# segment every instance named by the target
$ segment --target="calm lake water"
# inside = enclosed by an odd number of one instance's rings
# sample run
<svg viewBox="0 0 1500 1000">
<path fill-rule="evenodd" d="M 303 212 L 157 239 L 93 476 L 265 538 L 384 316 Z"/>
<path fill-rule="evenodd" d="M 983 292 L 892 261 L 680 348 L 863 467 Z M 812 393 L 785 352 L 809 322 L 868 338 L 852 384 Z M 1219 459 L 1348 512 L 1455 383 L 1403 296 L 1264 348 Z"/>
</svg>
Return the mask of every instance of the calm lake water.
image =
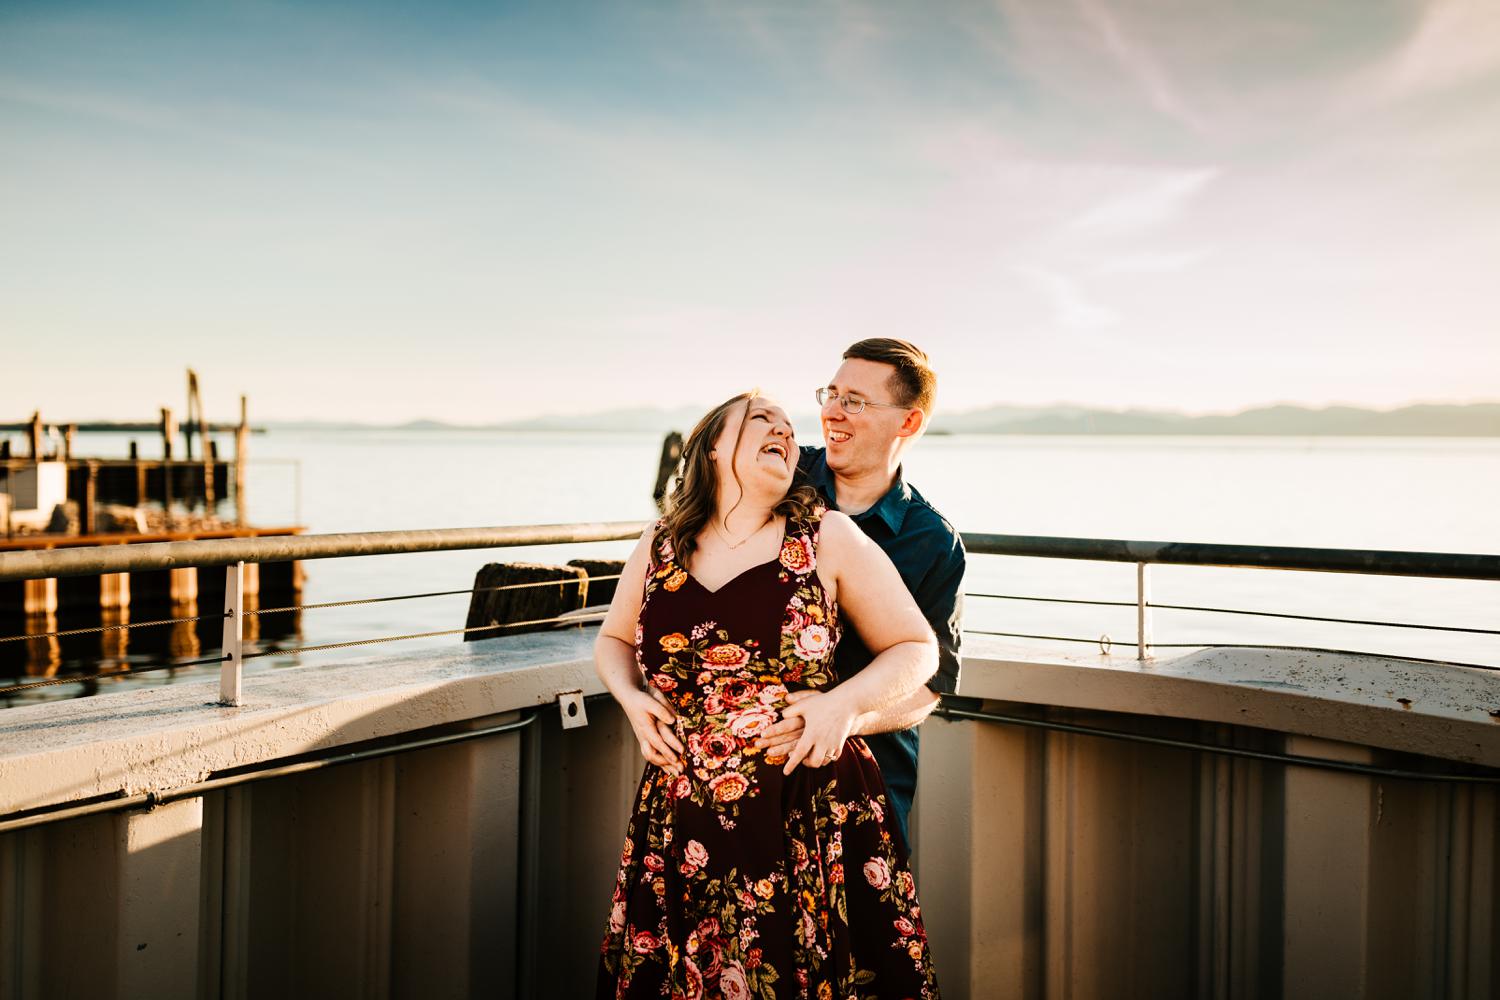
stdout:
<svg viewBox="0 0 1500 1000">
<path fill-rule="evenodd" d="M 1437 439 L 954 436 L 929 436 L 908 455 L 907 478 L 961 530 L 1019 534 L 1486 553 L 1500 552 L 1500 439 Z M 655 515 L 649 496 L 661 444 L 658 435 L 435 431 L 281 431 L 252 439 L 249 502 L 254 524 L 301 523 L 314 532 L 648 519 Z M 1158 567 L 1151 570 L 1154 601 L 1483 628 L 1500 628 L 1500 584 L 1267 571 Z M 1500 637 L 1299 622 L 1192 612 L 1155 612 L 1158 642 L 1249 642 L 1343 648 L 1500 665 Z M 484 562 L 515 559 L 556 562 L 587 555 L 624 558 L 629 542 L 554 549 L 475 551 L 308 562 L 305 603 L 466 588 Z M 1134 566 L 972 555 L 966 592 L 1133 601 Z M 304 612 L 297 635 L 277 639 L 282 647 L 462 627 L 468 598 L 447 597 Z M 966 628 L 1132 642 L 1135 609 L 1080 608 L 975 596 L 967 599 Z M 458 640 L 447 638 L 261 659 L 251 669 L 383 655 Z M 62 669 L 96 669 L 100 645 L 94 640 L 65 647 Z M 122 435 L 80 435 L 79 453 L 123 454 L 128 444 Z M 16 643 L 0 659 L 0 676 L 27 673 Z M 80 693 L 73 685 L 17 697 L 15 703 Z M 1052 648 L 1088 654 L 1092 644 L 1042 642 Z M 133 644 L 128 656 L 139 663 L 161 659 Z M 99 684 L 104 692 L 140 679 Z"/>
</svg>

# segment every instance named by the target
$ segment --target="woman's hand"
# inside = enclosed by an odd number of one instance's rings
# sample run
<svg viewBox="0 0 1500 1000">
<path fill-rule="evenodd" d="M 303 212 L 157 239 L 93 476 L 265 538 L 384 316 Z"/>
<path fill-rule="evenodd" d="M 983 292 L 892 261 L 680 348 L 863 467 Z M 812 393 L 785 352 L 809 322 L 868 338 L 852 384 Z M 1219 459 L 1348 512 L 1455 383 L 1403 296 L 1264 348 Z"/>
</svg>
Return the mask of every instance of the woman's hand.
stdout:
<svg viewBox="0 0 1500 1000">
<path fill-rule="evenodd" d="M 860 714 L 856 705 L 834 688 L 825 692 L 798 692 L 802 696 L 782 710 L 783 720 L 800 719 L 803 725 L 802 732 L 786 761 L 783 774 L 790 775 L 799 764 L 811 767 L 821 767 L 838 758 Z"/>
<path fill-rule="evenodd" d="M 768 760 L 780 759 L 784 761 L 791 754 L 805 727 L 804 719 L 799 714 L 788 717 L 783 714 L 782 718 L 766 729 L 754 743 L 755 747 L 763 751 Z M 808 689 L 791 691 L 787 696 L 788 705 L 795 704 L 810 697 L 816 697 L 820 692 Z"/>
<path fill-rule="evenodd" d="M 617 697 L 632 726 L 644 757 L 648 762 L 659 766 L 674 775 L 681 773 L 683 766 L 681 755 L 685 748 L 674 731 L 675 715 L 670 707 L 658 700 L 647 690 L 638 688 Z"/>
</svg>

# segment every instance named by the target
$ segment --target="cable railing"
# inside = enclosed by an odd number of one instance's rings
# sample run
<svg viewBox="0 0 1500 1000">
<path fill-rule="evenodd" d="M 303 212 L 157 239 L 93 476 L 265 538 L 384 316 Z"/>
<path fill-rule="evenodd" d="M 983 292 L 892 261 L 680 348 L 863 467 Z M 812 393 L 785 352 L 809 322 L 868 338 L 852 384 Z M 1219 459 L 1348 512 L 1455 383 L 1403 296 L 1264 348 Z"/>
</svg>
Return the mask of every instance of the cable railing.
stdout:
<svg viewBox="0 0 1500 1000">
<path fill-rule="evenodd" d="M 216 613 L 0 636 L 0 649 L 6 644 L 220 620 L 224 627 L 221 655 L 51 677 L 0 687 L 0 697 L 38 689 L 219 663 L 221 704 L 239 705 L 244 661 L 413 640 L 599 621 L 602 615 L 578 613 L 485 625 L 369 637 L 288 647 L 245 649 L 243 620 L 258 616 L 583 583 L 558 579 L 249 609 L 243 607 L 245 564 L 429 552 L 624 541 L 638 537 L 645 522 L 592 522 L 567 524 L 178 541 L 0 553 L 0 582 L 152 571 L 184 567 L 225 568 L 224 608 Z M 1149 659 L 1153 649 L 1245 648 L 1354 653 L 1365 651 L 1255 642 L 1159 642 L 1152 635 L 1152 612 L 1164 610 L 1500 637 L 1500 629 L 1200 605 L 1154 603 L 1149 596 L 1149 568 L 1155 564 L 1246 568 L 1491 581 L 1500 581 L 1500 556 L 1467 554 L 1235 545 L 964 533 L 969 554 L 1134 563 L 1136 570 L 1135 601 L 971 591 L 965 597 L 1091 607 L 1136 608 L 1136 630 L 1130 641 L 1139 660 Z M 973 628 L 965 634 L 1093 644 L 1109 654 L 1117 643 L 1107 635 L 1091 637 Z M 1497 670 L 1493 665 L 1394 655 L 1395 659 Z M 617 575 L 589 577 L 589 582 L 618 581 Z"/>
<path fill-rule="evenodd" d="M 1172 565 L 1488 581 L 1500 581 L 1500 555 L 1248 545 L 964 533 L 966 551 L 977 554 L 1132 563 L 1136 566 L 1135 601 L 1122 601 L 966 591 L 966 597 L 1100 607 L 1136 608 L 1136 627 L 1133 641 L 1138 661 L 1148 660 L 1152 649 L 1253 648 L 1385 656 L 1406 661 L 1498 670 L 1494 665 L 1301 645 L 1271 645 L 1261 642 L 1159 642 L 1153 638 L 1153 610 L 1163 610 L 1225 614 L 1311 622 L 1500 636 L 1500 629 L 1351 618 L 1213 606 L 1158 603 L 1151 600 L 1149 568 L 1154 565 Z M 966 628 L 966 634 L 1094 644 L 1107 655 L 1116 643 L 1108 634 L 1095 637 L 1070 636 Z"/>
<path fill-rule="evenodd" d="M 411 639 L 494 632 L 552 624 L 586 624 L 601 621 L 604 614 L 575 614 L 468 627 L 302 646 L 265 648 L 241 653 L 244 660 L 378 644 Z M 589 576 L 585 579 L 535 581 L 460 589 L 244 610 L 242 615 L 249 617 L 366 605 L 428 598 L 500 592 L 543 587 L 565 588 L 620 580 L 620 574 Z M 137 675 L 151 672 L 225 662 L 225 656 L 159 664 L 133 665 L 120 669 L 80 675 L 76 674 L 0 687 L 0 697 L 47 687 Z M 0 643 L 40 640 L 225 619 L 232 613 L 227 610 L 218 614 L 186 616 L 148 621 L 42 632 L 0 637 Z"/>
<path fill-rule="evenodd" d="M 408 640 L 481 633 L 503 634 L 507 630 L 553 624 L 597 622 L 601 616 L 570 614 L 544 618 L 271 649 L 245 650 L 243 640 L 245 618 L 291 612 L 549 586 L 581 585 L 584 581 L 550 580 L 264 608 L 243 608 L 245 564 L 363 556 L 620 541 L 636 539 L 647 525 L 641 522 L 594 522 L 573 524 L 268 537 L 152 543 L 0 553 L 0 582 L 152 571 L 176 568 L 225 568 L 224 606 L 222 612 L 131 623 L 122 623 L 0 637 L 0 644 L 216 620 L 224 622 L 221 656 L 54 677 L 0 687 L 0 697 L 63 684 L 82 683 L 218 663 L 220 667 L 220 704 L 234 706 L 241 703 L 244 661 L 263 657 L 325 651 Z M 588 583 L 619 579 L 615 576 L 589 576 Z"/>
</svg>

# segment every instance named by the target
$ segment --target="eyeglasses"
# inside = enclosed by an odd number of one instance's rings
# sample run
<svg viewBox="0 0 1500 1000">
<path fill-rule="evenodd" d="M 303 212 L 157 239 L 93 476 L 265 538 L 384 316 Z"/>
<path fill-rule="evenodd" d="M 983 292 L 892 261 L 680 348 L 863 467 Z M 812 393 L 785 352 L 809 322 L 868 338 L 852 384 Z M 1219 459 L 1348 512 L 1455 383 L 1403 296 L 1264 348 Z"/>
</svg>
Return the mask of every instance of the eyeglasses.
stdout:
<svg viewBox="0 0 1500 1000">
<path fill-rule="evenodd" d="M 844 412 L 853 415 L 859 414 L 868 406 L 904 409 L 908 408 L 902 404 L 884 403 L 870 401 L 856 395 L 841 394 L 830 388 L 825 387 L 815 390 L 815 397 L 820 406 L 826 405 L 829 400 L 837 400 Z"/>
</svg>

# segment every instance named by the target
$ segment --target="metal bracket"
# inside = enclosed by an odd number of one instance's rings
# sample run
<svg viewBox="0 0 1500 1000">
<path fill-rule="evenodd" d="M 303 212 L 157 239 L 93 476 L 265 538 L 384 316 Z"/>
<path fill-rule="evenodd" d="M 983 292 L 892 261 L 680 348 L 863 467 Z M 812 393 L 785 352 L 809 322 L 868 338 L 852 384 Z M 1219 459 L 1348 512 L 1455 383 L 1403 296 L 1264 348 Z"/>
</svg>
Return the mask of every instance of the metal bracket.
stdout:
<svg viewBox="0 0 1500 1000">
<path fill-rule="evenodd" d="M 563 728 L 568 729 L 584 727 L 588 724 L 583 697 L 582 689 L 571 690 L 558 692 L 557 699 Z"/>
<path fill-rule="evenodd" d="M 244 561 L 231 564 L 227 567 L 224 606 L 225 615 L 222 648 L 224 657 L 220 673 L 220 705 L 241 706 L 243 622 Z"/>
</svg>

